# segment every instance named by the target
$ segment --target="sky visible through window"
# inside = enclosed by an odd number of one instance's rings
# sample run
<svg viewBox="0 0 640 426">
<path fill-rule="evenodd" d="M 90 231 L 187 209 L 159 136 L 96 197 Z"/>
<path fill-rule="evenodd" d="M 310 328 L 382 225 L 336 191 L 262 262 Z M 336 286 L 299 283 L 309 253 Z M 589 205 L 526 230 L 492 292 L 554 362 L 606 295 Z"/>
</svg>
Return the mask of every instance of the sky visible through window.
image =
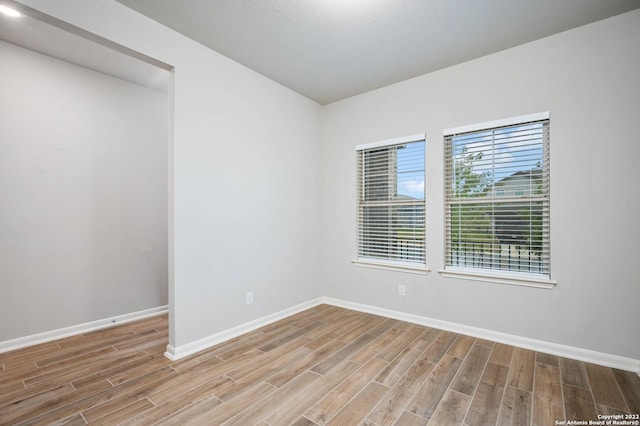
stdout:
<svg viewBox="0 0 640 426">
<path fill-rule="evenodd" d="M 543 161 L 543 125 L 539 123 L 533 123 L 502 128 L 491 131 L 480 131 L 453 137 L 454 157 L 460 158 L 464 155 L 471 155 L 482 153 L 482 157 L 473 161 L 473 171 L 478 174 L 487 173 L 492 185 L 518 172 L 539 169 Z M 409 198 L 421 200 L 425 198 L 425 142 L 421 141 L 404 145 L 397 148 L 397 198 Z"/>
<path fill-rule="evenodd" d="M 465 157 L 470 158 L 474 155 L 473 164 L 473 171 L 478 174 L 487 173 L 492 185 L 518 172 L 539 169 L 543 161 L 543 124 L 538 122 L 496 129 L 494 130 L 474 132 L 453 137 L 453 148 L 454 158 L 459 161 Z M 482 154 L 481 158 L 474 158 L 478 153 Z"/>
<path fill-rule="evenodd" d="M 397 194 L 398 198 L 409 198 L 421 200 L 425 199 L 425 141 L 420 141 L 407 144 L 397 149 Z"/>
</svg>

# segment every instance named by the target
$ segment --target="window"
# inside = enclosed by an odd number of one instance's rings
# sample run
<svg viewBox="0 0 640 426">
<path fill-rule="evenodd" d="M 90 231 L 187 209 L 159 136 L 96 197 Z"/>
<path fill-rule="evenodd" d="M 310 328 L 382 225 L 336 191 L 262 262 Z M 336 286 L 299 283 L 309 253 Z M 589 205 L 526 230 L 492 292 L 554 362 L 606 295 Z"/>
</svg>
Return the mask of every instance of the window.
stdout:
<svg viewBox="0 0 640 426">
<path fill-rule="evenodd" d="M 414 268 L 425 270 L 425 142 L 424 134 L 357 146 L 358 190 L 358 262 L 393 264 L 406 268 Z"/>
<path fill-rule="evenodd" d="M 444 131 L 445 151 L 445 272 L 459 270 L 469 274 L 494 274 L 512 276 L 520 279 L 545 281 L 550 279 L 549 212 L 549 113 L 543 113 L 480 125 Z"/>
</svg>

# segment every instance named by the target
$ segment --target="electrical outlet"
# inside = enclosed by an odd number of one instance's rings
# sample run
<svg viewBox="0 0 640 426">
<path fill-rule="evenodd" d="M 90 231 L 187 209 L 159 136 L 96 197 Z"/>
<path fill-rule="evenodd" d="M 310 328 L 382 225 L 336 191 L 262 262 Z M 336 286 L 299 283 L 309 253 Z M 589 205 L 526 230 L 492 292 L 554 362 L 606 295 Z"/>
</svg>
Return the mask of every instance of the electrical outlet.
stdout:
<svg viewBox="0 0 640 426">
<path fill-rule="evenodd" d="M 250 291 L 246 293 L 246 304 L 251 305 L 249 304 L 253 304 L 253 295 L 254 297 L 253 291 Z"/>
<path fill-rule="evenodd" d="M 402 284 L 401 283 L 398 287 L 398 295 L 401 296 L 406 296 L 406 286 Z"/>
</svg>

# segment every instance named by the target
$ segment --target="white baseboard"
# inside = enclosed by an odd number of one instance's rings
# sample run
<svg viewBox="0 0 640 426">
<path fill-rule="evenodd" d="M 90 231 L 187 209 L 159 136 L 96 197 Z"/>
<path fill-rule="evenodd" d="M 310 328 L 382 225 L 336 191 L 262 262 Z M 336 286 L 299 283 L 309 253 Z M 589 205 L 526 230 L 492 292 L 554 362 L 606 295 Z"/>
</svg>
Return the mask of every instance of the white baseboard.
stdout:
<svg viewBox="0 0 640 426">
<path fill-rule="evenodd" d="M 162 314 L 168 312 L 168 305 L 158 307 L 131 313 L 94 321 L 54 330 L 5 341 L 0 343 L 0 353 L 11 351 L 33 345 L 42 343 L 75 335 L 82 334 L 123 324 Z"/>
<path fill-rule="evenodd" d="M 458 333 L 546 353 L 634 372 L 640 376 L 640 360 L 591 350 L 538 340 L 421 316 L 327 297 L 320 297 L 198 340 L 178 347 L 168 345 L 164 356 L 172 360 L 178 360 L 264 326 L 321 304 L 327 304 L 348 309 L 386 317 Z M 0 353 L 75 335 L 86 333 L 162 314 L 168 312 L 168 305 L 158 307 L 90 322 L 6 341 L 0 343 Z"/>
<path fill-rule="evenodd" d="M 177 360 L 209 348 L 215 345 L 222 343 L 231 339 L 282 319 L 324 303 L 322 298 L 318 298 L 257 319 L 223 331 L 187 344 L 175 347 L 168 344 L 165 356 L 171 360 Z"/>
<path fill-rule="evenodd" d="M 519 347 L 573 359 L 634 372 L 640 375 L 640 360 L 554 343 L 494 331 L 392 310 L 326 297 L 320 297 L 315 299 L 235 327 L 178 347 L 168 346 L 164 356 L 172 360 L 180 359 L 211 347 L 284 318 L 322 304 L 327 304 L 348 309 L 386 317 L 449 331 Z"/>
<path fill-rule="evenodd" d="M 640 376 L 640 360 L 606 353 L 539 340 L 494 331 L 406 313 L 327 297 L 322 297 L 322 303 L 357 311 L 364 312 L 449 331 L 532 350 L 577 360 L 611 367 L 636 373 Z"/>
</svg>

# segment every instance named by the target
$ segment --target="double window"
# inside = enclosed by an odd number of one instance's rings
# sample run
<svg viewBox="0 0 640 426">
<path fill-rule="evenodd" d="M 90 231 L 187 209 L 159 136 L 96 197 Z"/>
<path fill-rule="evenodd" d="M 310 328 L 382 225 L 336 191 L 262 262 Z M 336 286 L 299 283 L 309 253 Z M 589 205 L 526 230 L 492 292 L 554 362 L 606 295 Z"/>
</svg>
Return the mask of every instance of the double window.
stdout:
<svg viewBox="0 0 640 426">
<path fill-rule="evenodd" d="M 502 121 L 444 131 L 445 153 L 445 271 L 459 270 L 476 273 L 488 272 L 548 280 L 550 275 L 549 218 L 549 113 L 543 113 Z"/>
<path fill-rule="evenodd" d="M 550 277 L 550 222 L 549 113 L 541 113 L 509 119 L 444 130 L 444 264 L 443 275 L 551 288 L 554 283 Z M 357 264 L 382 265 L 426 271 L 425 252 L 425 135 L 418 135 L 357 146 L 358 195 L 358 215 Z"/>
<path fill-rule="evenodd" d="M 425 268 L 425 139 L 423 134 L 408 137 L 357 146 L 358 192 L 358 261 L 406 267 Z"/>
</svg>

